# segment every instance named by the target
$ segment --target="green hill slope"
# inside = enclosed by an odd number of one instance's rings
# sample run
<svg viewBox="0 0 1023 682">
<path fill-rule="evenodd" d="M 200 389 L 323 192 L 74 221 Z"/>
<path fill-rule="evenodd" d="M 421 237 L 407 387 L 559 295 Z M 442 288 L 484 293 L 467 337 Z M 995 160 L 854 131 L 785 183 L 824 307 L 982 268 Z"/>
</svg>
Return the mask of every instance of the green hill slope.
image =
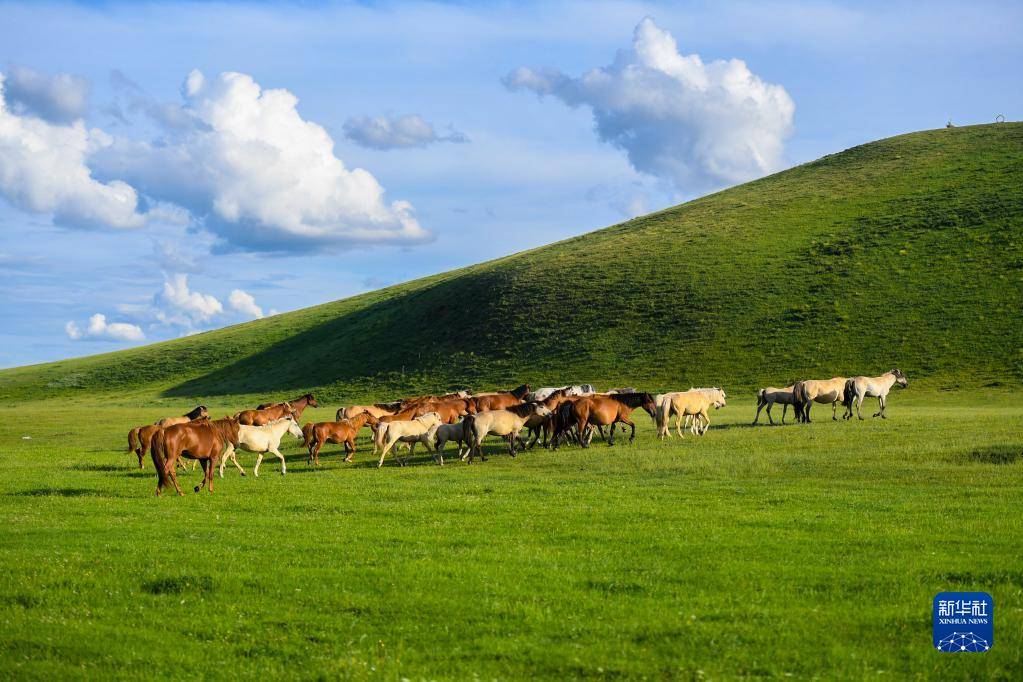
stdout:
<svg viewBox="0 0 1023 682">
<path fill-rule="evenodd" d="M 536 385 L 572 381 L 661 387 L 716 383 L 737 391 L 807 376 L 880 372 L 899 365 L 913 381 L 935 388 L 1022 384 L 1023 374 L 1023 124 L 1002 124 L 920 132 L 871 143 L 667 210 L 532 251 L 332 303 L 187 338 L 121 352 L 0 372 L 0 396 L 16 399 L 102 392 L 198 396 L 225 394 L 285 395 L 309 387 L 336 399 L 531 382 Z"/>
</svg>

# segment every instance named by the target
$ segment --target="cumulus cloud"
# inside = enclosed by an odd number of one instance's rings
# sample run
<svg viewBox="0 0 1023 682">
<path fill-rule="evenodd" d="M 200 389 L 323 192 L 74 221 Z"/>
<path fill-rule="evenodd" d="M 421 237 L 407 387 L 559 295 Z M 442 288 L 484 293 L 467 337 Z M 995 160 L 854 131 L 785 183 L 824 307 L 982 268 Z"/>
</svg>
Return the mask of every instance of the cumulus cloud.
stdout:
<svg viewBox="0 0 1023 682">
<path fill-rule="evenodd" d="M 697 54 L 682 55 L 673 37 L 647 17 L 635 28 L 632 49 L 619 51 L 612 65 L 594 69 L 575 79 L 555 69 L 516 68 L 502 80 L 510 90 L 529 90 L 541 97 L 552 95 L 572 107 L 587 106 L 592 109 L 596 131 L 600 139 L 624 150 L 634 169 L 668 181 L 681 191 L 697 191 L 751 179 L 782 168 L 784 141 L 791 131 L 795 105 L 782 86 L 766 83 L 752 73 L 743 61 L 735 59 L 704 62 Z"/>
<path fill-rule="evenodd" d="M 177 273 L 164 282 L 163 288 L 153 299 L 158 309 L 155 317 L 161 322 L 186 327 L 210 321 L 213 317 L 223 312 L 223 305 L 215 296 L 194 291 L 189 288 L 187 274 Z"/>
<path fill-rule="evenodd" d="M 297 111 L 297 98 L 285 89 L 263 89 L 248 75 L 230 72 L 208 79 L 199 70 L 189 73 L 182 88 L 185 105 L 180 111 L 196 123 L 180 126 L 161 144 L 122 141 L 96 157 L 105 176 L 124 178 L 148 196 L 185 207 L 220 239 L 219 250 L 294 251 L 369 243 L 406 244 L 430 240 L 430 234 L 418 224 L 412 205 L 404 201 L 386 201 L 382 185 L 365 169 L 348 169 L 334 153 L 333 140 L 321 126 L 303 119 Z"/>
<path fill-rule="evenodd" d="M 465 143 L 469 141 L 467 136 L 451 127 L 446 135 L 438 135 L 432 124 L 415 113 L 398 117 L 389 116 L 371 117 L 365 116 L 349 118 L 344 125 L 345 136 L 361 146 L 383 150 L 399 148 L 421 148 L 439 142 Z"/>
<path fill-rule="evenodd" d="M 243 314 L 256 319 L 264 317 L 262 309 L 257 305 L 253 296 L 241 289 L 233 289 L 229 295 L 228 302 L 231 308 Z"/>
<path fill-rule="evenodd" d="M 145 339 L 145 335 L 140 327 L 134 324 L 118 322 L 112 323 L 107 323 L 105 315 L 97 313 L 91 316 L 87 327 L 83 330 L 74 321 L 68 321 L 64 329 L 71 340 L 98 340 L 121 341 L 141 341 Z"/>
<path fill-rule="evenodd" d="M 69 74 L 60 74 L 51 77 L 25 66 L 12 66 L 7 72 L 5 85 L 6 97 L 12 111 L 19 115 L 35 116 L 52 122 L 66 124 L 82 117 L 87 109 L 90 86 L 88 80 L 82 77 Z"/>
<path fill-rule="evenodd" d="M 113 139 L 99 129 L 87 130 L 81 119 L 67 125 L 54 124 L 34 116 L 17 114 L 7 103 L 5 77 L 0 74 L 0 194 L 17 207 L 27 211 L 52 214 L 55 222 L 69 226 L 129 228 L 141 227 L 147 218 L 138 211 L 139 199 L 135 189 L 117 178 L 102 183 L 94 178 L 86 162 L 87 158 L 101 149 L 111 146 Z"/>
</svg>

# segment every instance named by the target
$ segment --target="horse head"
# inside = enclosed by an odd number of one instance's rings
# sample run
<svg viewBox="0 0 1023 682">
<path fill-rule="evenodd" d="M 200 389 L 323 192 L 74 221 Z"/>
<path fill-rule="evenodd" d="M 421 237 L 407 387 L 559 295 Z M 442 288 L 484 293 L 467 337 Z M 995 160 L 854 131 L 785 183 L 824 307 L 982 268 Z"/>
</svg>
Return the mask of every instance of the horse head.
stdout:
<svg viewBox="0 0 1023 682">
<path fill-rule="evenodd" d="M 890 372 L 896 379 L 896 383 L 902 387 L 908 387 L 908 381 L 905 375 L 901 370 L 897 368 L 893 368 Z"/>
<path fill-rule="evenodd" d="M 712 391 L 712 398 L 715 409 L 719 409 L 726 406 L 726 398 L 724 390 L 715 387 Z"/>
<path fill-rule="evenodd" d="M 440 415 L 436 412 L 426 412 L 415 419 L 426 425 L 430 426 L 442 423 Z"/>
<path fill-rule="evenodd" d="M 294 418 L 290 417 L 288 420 L 288 433 L 297 438 L 301 439 L 305 438 L 302 429 Z"/>
<path fill-rule="evenodd" d="M 312 393 L 308 393 L 303 396 L 306 400 L 308 405 L 312 407 L 318 407 L 318 404 L 313 394 Z"/>
</svg>

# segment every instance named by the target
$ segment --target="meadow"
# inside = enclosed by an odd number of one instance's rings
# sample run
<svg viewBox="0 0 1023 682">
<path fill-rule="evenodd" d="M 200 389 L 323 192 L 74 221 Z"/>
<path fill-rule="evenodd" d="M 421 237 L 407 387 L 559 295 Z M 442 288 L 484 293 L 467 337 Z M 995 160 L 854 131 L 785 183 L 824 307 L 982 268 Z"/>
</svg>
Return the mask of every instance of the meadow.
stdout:
<svg viewBox="0 0 1023 682">
<path fill-rule="evenodd" d="M 0 676 L 20 678 L 241 677 L 421 679 L 598 678 L 626 677 L 708 679 L 751 677 L 1018 679 L 1023 660 L 1023 394 L 1010 391 L 931 392 L 910 387 L 891 396 L 890 419 L 837 424 L 819 407 L 813 424 L 750 428 L 754 402 L 733 394 L 704 437 L 659 443 L 647 416 L 639 413 L 636 443 L 529 451 L 512 460 L 495 439 L 484 464 L 435 466 L 424 454 L 407 467 L 375 468 L 365 436 L 353 464 L 343 464 L 335 446 L 312 471 L 296 440 L 286 439 L 289 474 L 281 477 L 275 460 L 265 461 L 259 480 L 251 476 L 252 455 L 241 455 L 249 477 L 227 470 L 212 494 L 154 497 L 156 476 L 149 461 L 141 472 L 125 449 L 128 426 L 191 408 L 193 401 L 128 397 L 18 402 L 0 406 Z M 995 647 L 984 655 L 944 655 L 931 648 L 931 599 L 940 590 L 989 590 L 996 602 Z M 236 397 L 207 400 L 216 416 L 254 402 Z M 305 418 L 330 419 L 337 405 L 323 405 Z M 186 491 L 200 479 L 197 471 L 180 476 Z"/>
</svg>

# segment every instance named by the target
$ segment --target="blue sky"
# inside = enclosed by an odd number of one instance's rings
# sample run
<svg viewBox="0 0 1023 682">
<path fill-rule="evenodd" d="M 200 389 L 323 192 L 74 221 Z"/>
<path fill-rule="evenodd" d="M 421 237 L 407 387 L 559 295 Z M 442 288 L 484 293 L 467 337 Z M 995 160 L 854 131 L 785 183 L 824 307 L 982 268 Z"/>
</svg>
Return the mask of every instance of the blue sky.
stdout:
<svg viewBox="0 0 1023 682">
<path fill-rule="evenodd" d="M 6 105 L 0 116 L 0 367 L 121 349 L 319 303 L 555 241 L 874 139 L 914 130 L 1023 117 L 1023 10 L 1018 3 L 918 3 L 756 2 L 729 3 L 555 2 L 537 3 L 143 3 L 0 3 L 0 68 Z"/>
</svg>

